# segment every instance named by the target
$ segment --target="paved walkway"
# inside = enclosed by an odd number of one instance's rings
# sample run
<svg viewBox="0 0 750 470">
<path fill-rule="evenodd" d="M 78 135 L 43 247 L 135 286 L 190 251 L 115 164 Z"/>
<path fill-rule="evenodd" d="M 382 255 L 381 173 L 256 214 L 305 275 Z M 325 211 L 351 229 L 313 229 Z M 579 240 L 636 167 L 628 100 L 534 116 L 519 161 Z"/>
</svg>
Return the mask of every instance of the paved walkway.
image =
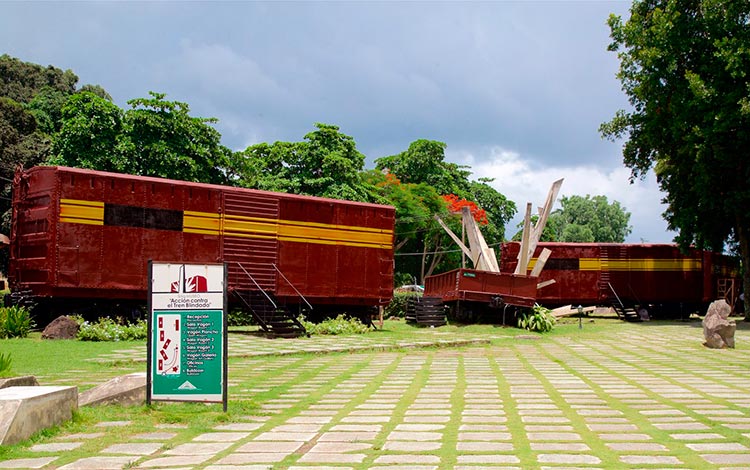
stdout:
<svg viewBox="0 0 750 470">
<path fill-rule="evenodd" d="M 701 329 L 687 324 L 622 324 L 614 332 L 598 337 L 569 335 L 533 341 L 518 339 L 505 346 L 482 345 L 463 349 L 437 349 L 321 355 L 251 356 L 231 360 L 230 399 L 251 398 L 261 404 L 261 413 L 196 433 L 191 427 L 160 424 L 151 429 L 130 429 L 131 422 L 102 422 L 86 434 L 62 435 L 31 447 L 35 457 L 0 462 L 0 468 L 89 469 L 187 469 L 226 470 L 293 469 L 297 470 L 344 469 L 509 469 L 634 468 L 689 469 L 750 468 L 750 331 L 737 333 L 738 350 L 715 351 L 701 347 Z M 117 444 L 103 446 L 99 440 L 109 432 L 124 436 Z M 87 449 L 86 457 L 71 459 L 65 451 L 76 448 Z"/>
</svg>

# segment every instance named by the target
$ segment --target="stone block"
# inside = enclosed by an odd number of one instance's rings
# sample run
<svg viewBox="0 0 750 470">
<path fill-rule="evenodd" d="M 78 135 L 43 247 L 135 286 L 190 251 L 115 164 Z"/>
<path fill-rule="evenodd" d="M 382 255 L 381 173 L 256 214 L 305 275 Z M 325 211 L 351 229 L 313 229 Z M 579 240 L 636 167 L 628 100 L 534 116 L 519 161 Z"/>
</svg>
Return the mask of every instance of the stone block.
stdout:
<svg viewBox="0 0 750 470">
<path fill-rule="evenodd" d="M 19 386 L 0 389 L 0 445 L 11 445 L 22 441 L 41 430 L 59 424 L 72 418 L 73 411 L 78 408 L 78 397 L 77 386 Z"/>
<path fill-rule="evenodd" d="M 38 386 L 39 384 L 35 376 L 17 376 L 19 377 L 0 378 L 0 389 L 9 387 L 28 386 Z"/>
<path fill-rule="evenodd" d="M 118 377 L 90 389 L 80 394 L 79 399 L 79 406 L 91 406 L 113 404 L 117 404 L 125 406 L 136 406 L 145 403 L 146 393 L 146 373 L 134 373 Z"/>
</svg>

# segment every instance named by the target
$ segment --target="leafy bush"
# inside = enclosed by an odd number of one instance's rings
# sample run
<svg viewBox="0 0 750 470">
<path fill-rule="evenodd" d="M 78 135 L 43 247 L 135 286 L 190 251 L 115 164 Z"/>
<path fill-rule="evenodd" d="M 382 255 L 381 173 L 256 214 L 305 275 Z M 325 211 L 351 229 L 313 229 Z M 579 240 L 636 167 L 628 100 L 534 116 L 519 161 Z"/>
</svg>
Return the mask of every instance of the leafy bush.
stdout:
<svg viewBox="0 0 750 470">
<path fill-rule="evenodd" d="M 120 319 L 116 321 L 111 318 L 105 317 L 99 318 L 97 322 L 93 322 L 83 321 L 81 317 L 75 317 L 80 326 L 77 339 L 84 341 L 120 341 L 143 340 L 147 340 L 147 322 L 143 319 L 129 325 Z"/>
<path fill-rule="evenodd" d="M 8 375 L 10 371 L 12 363 L 12 359 L 10 353 L 6 354 L 0 352 L 0 377 Z"/>
<path fill-rule="evenodd" d="M 19 306 L 13 306 L 11 307 L 4 307 L 0 308 L 0 338 L 20 337 L 23 338 L 27 337 L 29 333 L 34 326 L 34 322 L 31 318 L 28 310 Z"/>
<path fill-rule="evenodd" d="M 555 318 L 552 314 L 550 310 L 537 304 L 535 304 L 531 312 L 522 313 L 518 320 L 518 324 L 519 328 L 542 333 L 547 332 L 552 330 L 556 322 Z"/>
<path fill-rule="evenodd" d="M 363 334 L 369 331 L 369 327 L 361 323 L 358 319 L 348 317 L 344 314 L 340 314 L 335 318 L 325 320 L 319 323 L 315 323 L 307 321 L 302 317 L 298 318 L 309 334 L 324 335 L 342 335 Z"/>
<path fill-rule="evenodd" d="M 253 319 L 251 314 L 242 310 L 238 309 L 230 309 L 227 318 L 227 326 L 244 326 L 253 325 L 254 323 Z"/>
<path fill-rule="evenodd" d="M 394 292 L 393 298 L 390 304 L 384 309 L 384 316 L 387 318 L 392 316 L 401 318 L 405 317 L 408 300 L 417 296 L 421 296 L 421 293 L 409 292 Z"/>
</svg>

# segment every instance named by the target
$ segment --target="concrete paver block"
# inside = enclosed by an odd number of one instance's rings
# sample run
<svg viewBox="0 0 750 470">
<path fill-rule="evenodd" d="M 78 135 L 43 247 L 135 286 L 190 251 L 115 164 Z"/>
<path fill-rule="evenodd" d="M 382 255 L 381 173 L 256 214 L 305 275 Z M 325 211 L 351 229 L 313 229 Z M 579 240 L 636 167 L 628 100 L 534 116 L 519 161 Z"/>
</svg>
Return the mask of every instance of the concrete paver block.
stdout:
<svg viewBox="0 0 750 470">
<path fill-rule="evenodd" d="M 40 430 L 59 424 L 72 418 L 72 413 L 78 406 L 78 397 L 77 386 L 21 386 L 0 389 L 0 445 L 11 445 L 24 440 Z"/>
<path fill-rule="evenodd" d="M 119 470 L 133 462 L 138 460 L 139 456 L 122 456 L 120 457 L 93 457 L 83 458 L 58 468 L 58 470 Z"/>
<path fill-rule="evenodd" d="M 119 404 L 125 406 L 136 406 L 145 403 L 146 393 L 146 373 L 133 373 L 115 378 L 81 393 L 79 397 L 79 406 L 91 406 L 111 404 Z"/>
<path fill-rule="evenodd" d="M 11 387 L 26 386 L 38 386 L 39 384 L 35 376 L 30 375 L 28 376 L 20 376 L 16 377 L 0 378 L 0 389 Z"/>
<path fill-rule="evenodd" d="M 37 458 L 27 458 L 8 460 L 0 462 L 0 469 L 35 469 L 44 467 L 53 461 L 57 459 L 57 457 L 41 457 Z"/>
</svg>

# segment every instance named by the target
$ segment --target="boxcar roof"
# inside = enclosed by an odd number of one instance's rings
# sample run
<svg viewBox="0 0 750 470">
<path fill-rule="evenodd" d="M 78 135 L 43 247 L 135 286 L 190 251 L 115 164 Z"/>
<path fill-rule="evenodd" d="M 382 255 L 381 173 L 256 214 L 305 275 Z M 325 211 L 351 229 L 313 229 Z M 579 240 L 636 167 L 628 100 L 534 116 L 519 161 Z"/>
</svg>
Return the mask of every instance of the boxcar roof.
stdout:
<svg viewBox="0 0 750 470">
<path fill-rule="evenodd" d="M 389 208 L 394 210 L 393 206 L 378 204 L 312 196 L 301 195 L 231 186 L 176 180 L 166 178 L 134 175 L 130 174 L 109 172 L 87 169 L 59 166 L 36 166 L 24 171 L 48 170 L 52 169 L 72 173 L 87 175 L 92 175 L 102 177 L 110 177 L 165 184 L 177 184 L 189 187 L 198 187 L 208 189 L 241 191 L 259 194 L 265 194 L 290 199 L 304 200 L 327 201 L 332 203 L 352 205 L 380 209 Z"/>
</svg>

